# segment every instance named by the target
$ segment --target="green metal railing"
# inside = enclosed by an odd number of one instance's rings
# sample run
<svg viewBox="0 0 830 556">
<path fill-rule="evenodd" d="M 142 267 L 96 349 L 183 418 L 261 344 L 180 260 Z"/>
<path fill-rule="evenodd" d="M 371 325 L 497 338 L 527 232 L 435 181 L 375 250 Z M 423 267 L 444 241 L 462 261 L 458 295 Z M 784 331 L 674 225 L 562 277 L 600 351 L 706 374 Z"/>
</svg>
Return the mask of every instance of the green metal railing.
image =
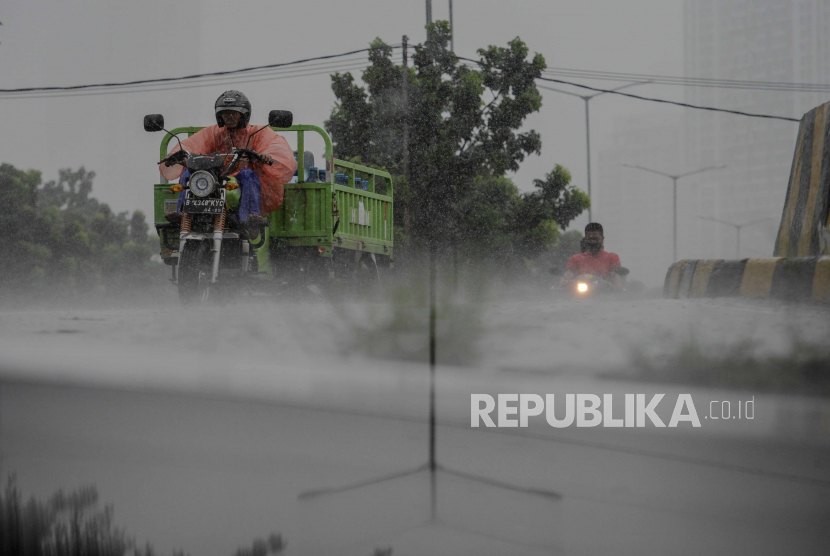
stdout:
<svg viewBox="0 0 830 556">
<path fill-rule="evenodd" d="M 387 182 L 385 195 L 391 203 L 393 193 L 391 175 L 387 172 L 369 167 L 333 158 L 333 152 L 331 138 L 325 130 L 317 126 L 311 125 L 294 125 L 287 128 L 270 128 L 278 132 L 297 131 L 297 144 L 298 168 L 304 168 L 304 135 L 306 131 L 316 132 L 322 137 L 325 143 L 325 153 L 327 177 L 327 182 L 334 185 L 336 167 L 344 168 L 349 177 L 349 187 L 355 188 L 356 173 L 360 172 L 369 176 L 370 193 L 376 193 L 377 177 L 385 178 Z M 174 129 L 163 137 L 160 146 L 160 160 L 167 156 L 170 142 L 175 134 L 186 133 L 190 137 L 204 127 L 180 127 Z M 298 171 L 298 181 L 304 184 L 304 174 Z M 169 183 L 165 178 L 163 183 Z"/>
</svg>

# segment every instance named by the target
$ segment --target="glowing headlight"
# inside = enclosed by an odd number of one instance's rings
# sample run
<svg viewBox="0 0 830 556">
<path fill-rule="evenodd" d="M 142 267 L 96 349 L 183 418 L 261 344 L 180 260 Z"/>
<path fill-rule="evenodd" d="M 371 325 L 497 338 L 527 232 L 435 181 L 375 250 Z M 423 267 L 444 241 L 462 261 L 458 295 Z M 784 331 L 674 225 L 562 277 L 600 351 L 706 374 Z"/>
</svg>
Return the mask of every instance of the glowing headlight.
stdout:
<svg viewBox="0 0 830 556">
<path fill-rule="evenodd" d="M 584 293 L 588 291 L 588 286 L 585 282 L 581 282 L 577 284 L 577 289 L 580 293 Z"/>
<path fill-rule="evenodd" d="M 213 193 L 216 188 L 216 181 L 212 174 L 206 171 L 200 170 L 201 171 L 194 172 L 189 179 L 188 186 L 193 195 L 197 197 L 205 197 Z"/>
</svg>

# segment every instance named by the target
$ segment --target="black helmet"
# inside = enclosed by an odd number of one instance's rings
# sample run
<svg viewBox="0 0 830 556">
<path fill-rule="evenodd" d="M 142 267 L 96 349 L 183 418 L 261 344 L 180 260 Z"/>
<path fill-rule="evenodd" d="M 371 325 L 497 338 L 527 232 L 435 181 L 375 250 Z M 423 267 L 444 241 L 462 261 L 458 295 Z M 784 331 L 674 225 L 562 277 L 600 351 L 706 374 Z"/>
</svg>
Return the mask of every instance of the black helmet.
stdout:
<svg viewBox="0 0 830 556">
<path fill-rule="evenodd" d="M 251 103 L 244 94 L 237 90 L 229 90 L 220 95 L 215 104 L 215 115 L 218 126 L 223 127 L 224 123 L 219 114 L 222 110 L 232 110 L 242 113 L 241 127 L 246 127 L 249 123 L 251 112 Z"/>
</svg>

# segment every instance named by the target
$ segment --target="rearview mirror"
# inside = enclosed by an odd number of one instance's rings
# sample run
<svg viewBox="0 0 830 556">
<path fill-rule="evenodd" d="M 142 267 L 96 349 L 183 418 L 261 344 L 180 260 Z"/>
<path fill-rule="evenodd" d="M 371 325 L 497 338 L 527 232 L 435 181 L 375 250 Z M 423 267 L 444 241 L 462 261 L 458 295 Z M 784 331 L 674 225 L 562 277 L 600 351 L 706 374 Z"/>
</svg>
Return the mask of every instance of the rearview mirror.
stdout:
<svg viewBox="0 0 830 556">
<path fill-rule="evenodd" d="M 293 116 L 292 112 L 283 110 L 273 110 L 269 112 L 268 123 L 269 126 L 280 128 L 289 128 L 293 123 Z"/>
<path fill-rule="evenodd" d="M 631 272 L 625 267 L 618 267 L 613 270 L 620 276 L 625 276 L 629 274 Z"/>
<path fill-rule="evenodd" d="M 145 131 L 150 132 L 162 131 L 164 127 L 164 119 L 163 115 L 159 114 L 150 114 L 144 116 L 144 127 Z"/>
</svg>

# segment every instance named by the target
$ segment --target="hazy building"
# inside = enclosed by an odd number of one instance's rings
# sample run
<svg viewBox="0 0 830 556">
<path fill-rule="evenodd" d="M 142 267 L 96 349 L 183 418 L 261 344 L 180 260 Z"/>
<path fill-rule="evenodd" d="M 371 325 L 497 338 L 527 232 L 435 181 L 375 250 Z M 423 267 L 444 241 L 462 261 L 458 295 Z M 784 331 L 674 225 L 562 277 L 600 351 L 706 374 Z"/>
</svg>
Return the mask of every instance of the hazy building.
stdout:
<svg viewBox="0 0 830 556">
<path fill-rule="evenodd" d="M 686 77 L 775 82 L 830 83 L 830 40 L 826 31 L 830 26 L 830 3 L 826 0 L 684 0 L 684 69 Z M 728 164 L 727 168 L 697 180 L 699 212 L 738 224 L 767 216 L 771 219 L 742 231 L 741 256 L 771 256 L 778 222 L 782 211 L 798 127 L 796 123 L 745 117 L 688 109 L 685 114 L 687 130 L 687 166 L 692 169 L 713 164 Z M 685 101 L 693 104 L 798 118 L 812 108 L 830 99 L 826 94 L 705 87 L 686 87 Z M 699 220 L 696 226 L 697 244 L 696 257 L 735 257 L 735 228 Z"/>
</svg>

